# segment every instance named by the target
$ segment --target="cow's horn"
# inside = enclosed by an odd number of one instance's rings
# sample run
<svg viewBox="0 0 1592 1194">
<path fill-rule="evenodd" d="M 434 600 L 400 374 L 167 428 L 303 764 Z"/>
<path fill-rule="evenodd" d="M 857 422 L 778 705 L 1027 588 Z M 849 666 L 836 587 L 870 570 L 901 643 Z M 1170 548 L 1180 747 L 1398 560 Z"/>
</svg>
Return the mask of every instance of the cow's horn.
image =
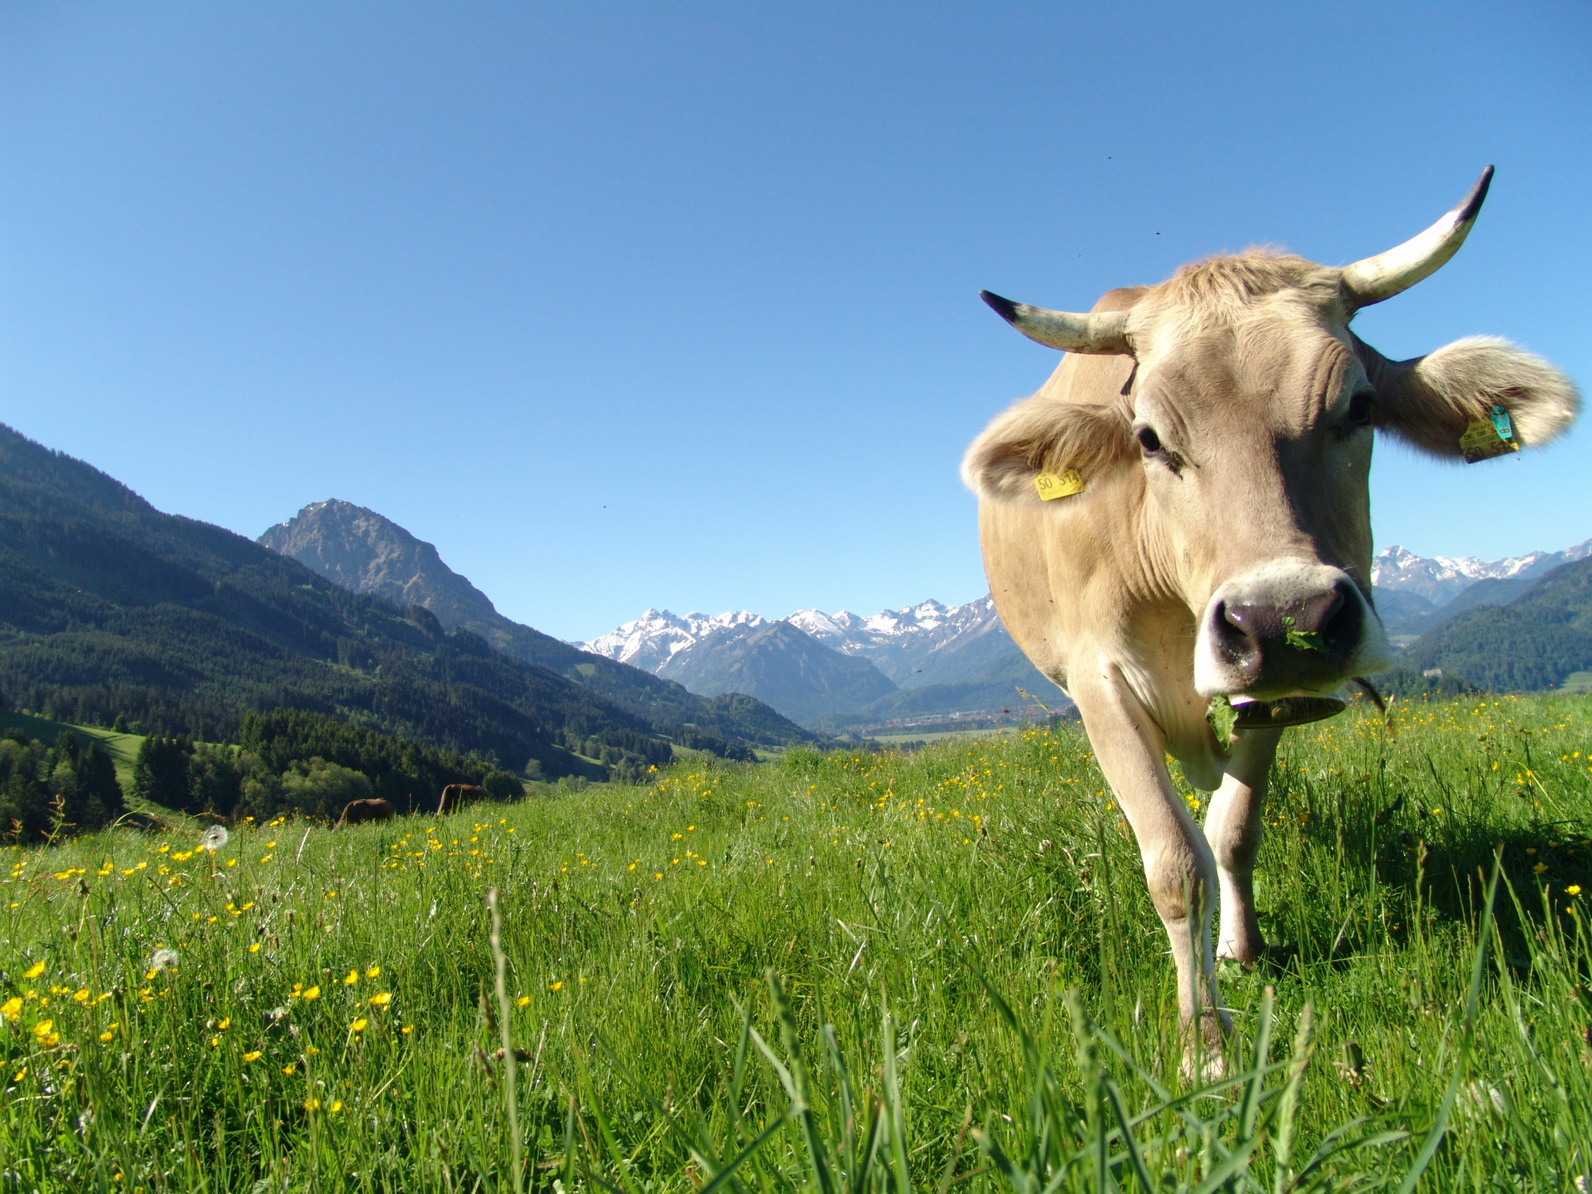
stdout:
<svg viewBox="0 0 1592 1194">
<path fill-rule="evenodd" d="M 1015 302 L 986 291 L 980 291 L 980 297 L 1005 320 L 1027 337 L 1041 344 L 1066 351 L 1099 354 L 1130 354 L 1131 350 L 1126 334 L 1127 312 L 1073 313 L 1046 309 Z"/>
<path fill-rule="evenodd" d="M 1388 251 L 1353 263 L 1342 270 L 1342 283 L 1357 307 L 1373 304 L 1394 296 L 1432 274 L 1456 253 L 1469 233 L 1488 191 L 1494 172 L 1493 166 L 1487 165 L 1465 199 L 1424 232 Z"/>
</svg>

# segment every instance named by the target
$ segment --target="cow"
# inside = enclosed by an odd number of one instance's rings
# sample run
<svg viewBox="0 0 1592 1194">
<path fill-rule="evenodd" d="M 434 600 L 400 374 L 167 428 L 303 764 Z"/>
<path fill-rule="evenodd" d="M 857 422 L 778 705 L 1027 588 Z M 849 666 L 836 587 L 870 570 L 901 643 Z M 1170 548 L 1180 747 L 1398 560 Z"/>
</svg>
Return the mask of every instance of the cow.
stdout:
<svg viewBox="0 0 1592 1194">
<path fill-rule="evenodd" d="M 465 784 L 448 784 L 442 791 L 436 811 L 439 816 L 451 811 L 456 811 L 467 803 L 472 803 L 478 800 L 489 798 L 490 794 L 484 787 Z"/>
<path fill-rule="evenodd" d="M 1340 711 L 1347 683 L 1387 666 L 1391 652 L 1373 604 L 1368 479 L 1375 430 L 1443 460 L 1484 457 L 1547 443 L 1571 425 L 1581 401 L 1573 383 L 1554 367 L 1504 340 L 1471 336 L 1409 361 L 1389 361 L 1349 327 L 1357 310 L 1392 297 L 1433 273 L 1458 250 L 1474 223 L 1494 173 L 1489 165 L 1465 199 L 1427 231 L 1384 253 L 1336 269 L 1266 248 L 1218 256 L 1184 266 L 1161 284 L 1109 291 L 1087 314 L 1041 309 L 982 292 L 985 301 L 1021 333 L 1067 354 L 1042 388 L 995 418 L 964 455 L 962 478 L 978 497 L 982 554 L 998 614 L 1028 658 L 1073 698 L 1102 771 L 1137 840 L 1152 901 L 1169 939 L 1177 973 L 1180 1017 L 1190 1055 L 1215 1056 L 1230 1027 L 1214 977 L 1216 957 L 1251 964 L 1263 951 L 1252 884 L 1267 777 L 1282 729 Z M 1202 828 L 1172 785 L 1168 754 L 1194 787 L 1213 791 Z M 1220 897 L 1216 951 L 1209 922 Z"/>
<path fill-rule="evenodd" d="M 374 821 L 385 821 L 393 819 L 395 815 L 395 808 L 388 800 L 379 798 L 364 798 L 351 801 L 346 805 L 334 827 L 336 829 L 351 825 Z"/>
</svg>

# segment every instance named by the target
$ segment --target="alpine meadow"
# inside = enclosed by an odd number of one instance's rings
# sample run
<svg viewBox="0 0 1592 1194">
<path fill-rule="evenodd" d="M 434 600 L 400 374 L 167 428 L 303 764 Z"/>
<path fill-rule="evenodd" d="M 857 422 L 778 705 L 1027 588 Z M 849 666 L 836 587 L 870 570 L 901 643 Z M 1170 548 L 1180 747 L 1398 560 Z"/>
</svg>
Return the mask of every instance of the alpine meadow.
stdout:
<svg viewBox="0 0 1592 1194">
<path fill-rule="evenodd" d="M 295 820 L 141 834 L 120 827 L 11 853 L 4 887 L 6 1091 L 0 1117 L 8 1188 L 47 1191 L 481 1190 L 730 1191 L 1518 1189 L 1585 1188 L 1592 1107 L 1587 899 L 1592 898 L 1592 731 L 1585 697 L 1539 696 L 1396 703 L 1386 719 L 1363 705 L 1285 738 L 1266 815 L 1258 900 L 1270 951 L 1262 965 L 1223 973 L 1235 1027 L 1220 1079 L 1185 1080 L 1164 939 L 1138 873 L 1137 852 L 1077 727 L 1061 723 L 904 753 L 848 754 L 797 748 L 760 765 L 699 757 L 624 785 L 551 787 L 543 798 L 340 830 Z"/>
<path fill-rule="evenodd" d="M 743 3 L 0 3 L 0 1194 L 1592 1194 L 1592 419 L 1582 417 L 1592 365 L 1592 4 Z"/>
</svg>

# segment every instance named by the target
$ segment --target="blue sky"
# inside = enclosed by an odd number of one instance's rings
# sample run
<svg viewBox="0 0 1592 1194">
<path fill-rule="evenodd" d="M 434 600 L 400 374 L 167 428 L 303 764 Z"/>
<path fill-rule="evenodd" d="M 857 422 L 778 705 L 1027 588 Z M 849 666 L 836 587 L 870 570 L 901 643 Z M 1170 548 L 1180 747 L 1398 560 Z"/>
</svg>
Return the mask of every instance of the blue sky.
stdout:
<svg viewBox="0 0 1592 1194">
<path fill-rule="evenodd" d="M 7 4 L 0 12 L 0 422 L 105 469 L 163 508 L 255 535 L 312 501 L 336 496 L 380 511 L 431 542 L 510 616 L 570 639 L 597 634 L 645 609 L 874 609 L 983 594 L 973 501 L 955 477 L 961 450 L 996 411 L 1040 385 L 1056 357 L 1017 336 L 976 300 L 980 286 L 1042 305 L 1085 309 L 1104 288 L 1158 280 L 1196 256 L 1270 241 L 1331 264 L 1378 252 L 1422 229 L 1457 200 L 1488 161 L 1499 173 L 1474 235 L 1452 264 L 1413 291 L 1360 315 L 1355 329 L 1391 357 L 1413 356 L 1469 333 L 1503 334 L 1550 358 L 1585 387 L 1592 376 L 1589 198 L 1592 193 L 1592 10 L 1582 3 L 1397 5 L 105 4 Z M 1542 453 L 1470 468 L 1433 464 L 1384 442 L 1372 478 L 1377 540 L 1427 554 L 1509 555 L 1592 537 L 1592 423 Z"/>
</svg>

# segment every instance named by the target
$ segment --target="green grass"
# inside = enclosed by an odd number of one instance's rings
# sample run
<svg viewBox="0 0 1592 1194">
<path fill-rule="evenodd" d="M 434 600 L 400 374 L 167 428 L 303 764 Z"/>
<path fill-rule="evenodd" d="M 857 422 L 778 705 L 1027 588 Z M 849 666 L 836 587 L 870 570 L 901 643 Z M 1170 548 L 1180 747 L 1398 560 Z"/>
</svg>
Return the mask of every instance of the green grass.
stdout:
<svg viewBox="0 0 1592 1194">
<path fill-rule="evenodd" d="M 241 828 L 212 856 L 192 837 L 104 833 L 54 849 L 13 849 L 0 890 L 0 1000 L 18 999 L 0 1033 L 0 1189 L 158 1191 L 778 1190 L 1135 1189 L 1142 1173 L 1154 1189 L 1422 1188 L 1566 1191 L 1592 1169 L 1592 1011 L 1584 905 L 1592 896 L 1592 701 L 1550 697 L 1397 707 L 1395 735 L 1357 710 L 1285 737 L 1267 816 L 1258 898 L 1274 956 L 1266 967 L 1223 974 L 1235 1026 L 1226 1086 L 1191 1095 L 1182 1084 L 1171 967 L 1130 840 L 1076 728 L 934 745 L 911 755 L 821 756 L 799 750 L 757 768 L 684 763 L 645 788 L 587 788 L 525 803 L 335 831 L 295 824 Z M 498 997 L 487 890 L 500 892 L 503 1000 Z M 1503 845 L 1496 927 L 1484 927 L 1486 879 Z"/>
<path fill-rule="evenodd" d="M 1578 671 L 1568 675 L 1561 685 L 1558 691 L 1565 695 L 1584 695 L 1592 692 L 1592 671 Z"/>
<path fill-rule="evenodd" d="M 18 728 L 28 736 L 51 744 L 63 731 L 70 731 L 85 745 L 91 740 L 97 741 L 108 750 L 114 762 L 118 781 L 125 792 L 130 793 L 132 789 L 133 770 L 139 750 L 144 740 L 143 736 L 111 730 L 68 724 L 24 713 L 0 711 L 0 735 L 10 728 Z"/>
</svg>

